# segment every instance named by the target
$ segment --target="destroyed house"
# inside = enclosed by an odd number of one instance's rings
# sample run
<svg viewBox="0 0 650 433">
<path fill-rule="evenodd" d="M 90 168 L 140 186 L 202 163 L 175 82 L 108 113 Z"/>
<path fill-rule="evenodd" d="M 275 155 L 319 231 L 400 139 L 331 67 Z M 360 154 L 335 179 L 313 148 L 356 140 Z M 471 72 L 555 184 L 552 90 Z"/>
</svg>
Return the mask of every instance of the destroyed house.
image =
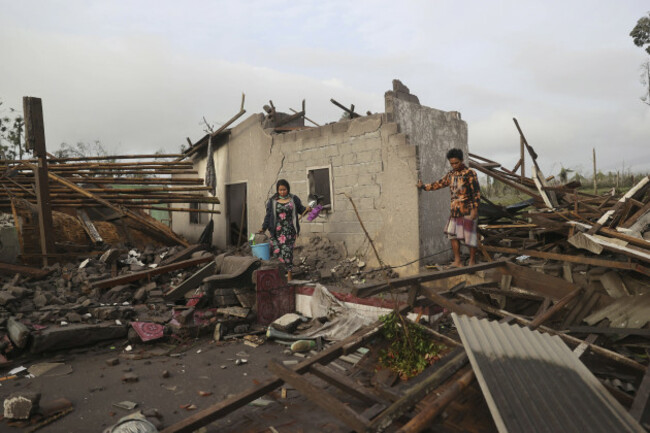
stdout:
<svg viewBox="0 0 650 433">
<path fill-rule="evenodd" d="M 385 112 L 363 116 L 348 110 L 348 118 L 334 123 L 314 127 L 304 126 L 304 110 L 291 116 L 266 107 L 267 114 L 253 114 L 233 128 L 212 135 L 212 156 L 207 153 L 209 134 L 185 151 L 200 176 L 204 179 L 208 158 L 213 158 L 216 175 L 216 196 L 223 198 L 219 214 L 214 215 L 213 245 L 223 248 L 229 245 L 239 245 L 261 228 L 265 213 L 265 203 L 274 192 L 277 180 L 283 178 L 289 181 L 292 193 L 298 195 L 306 205 L 313 194 L 321 196 L 322 204 L 331 206 L 311 222 L 302 218 L 300 242 L 307 242 L 310 236 L 320 235 L 344 246 L 348 256 L 355 256 L 375 267 L 377 263 L 354 208 L 373 241 L 383 261 L 390 265 L 401 265 L 437 254 L 435 260 L 443 260 L 451 255 L 443 229 L 449 213 L 449 192 L 423 193 L 415 187 L 419 177 L 430 183 L 440 178 L 449 170 L 446 158 L 447 149 L 459 148 L 467 153 L 467 125 L 456 111 L 447 112 L 423 106 L 404 84 L 394 80 L 392 90 L 385 93 Z M 194 243 L 198 239 L 210 217 L 208 212 L 172 216 L 174 231 Z M 419 264 L 415 263 L 401 270 L 407 273 L 416 272 Z"/>
</svg>

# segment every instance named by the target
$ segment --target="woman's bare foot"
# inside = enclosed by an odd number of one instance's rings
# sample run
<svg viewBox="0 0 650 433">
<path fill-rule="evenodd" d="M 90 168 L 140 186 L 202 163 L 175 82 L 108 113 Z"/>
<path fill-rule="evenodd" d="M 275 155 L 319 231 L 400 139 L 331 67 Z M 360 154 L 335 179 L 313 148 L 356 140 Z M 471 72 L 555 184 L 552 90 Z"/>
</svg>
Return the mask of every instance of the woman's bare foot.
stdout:
<svg viewBox="0 0 650 433">
<path fill-rule="evenodd" d="M 449 266 L 452 268 L 459 268 L 463 267 L 463 263 L 462 262 L 458 262 L 454 261 Z"/>
<path fill-rule="evenodd" d="M 474 261 L 469 261 L 468 266 L 472 266 L 476 265 L 476 262 Z"/>
</svg>

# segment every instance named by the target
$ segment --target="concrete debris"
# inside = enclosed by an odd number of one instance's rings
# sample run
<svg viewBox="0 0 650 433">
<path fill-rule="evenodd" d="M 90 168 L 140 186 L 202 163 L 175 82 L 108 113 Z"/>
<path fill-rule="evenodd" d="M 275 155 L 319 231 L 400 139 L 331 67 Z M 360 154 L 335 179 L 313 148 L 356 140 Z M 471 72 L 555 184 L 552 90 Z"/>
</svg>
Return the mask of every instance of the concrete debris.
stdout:
<svg viewBox="0 0 650 433">
<path fill-rule="evenodd" d="M 4 400 L 4 417 L 11 419 L 20 419 L 24 420 L 29 419 L 31 415 L 37 411 L 41 395 L 40 393 L 28 393 L 23 392 L 12 394 Z"/>
</svg>

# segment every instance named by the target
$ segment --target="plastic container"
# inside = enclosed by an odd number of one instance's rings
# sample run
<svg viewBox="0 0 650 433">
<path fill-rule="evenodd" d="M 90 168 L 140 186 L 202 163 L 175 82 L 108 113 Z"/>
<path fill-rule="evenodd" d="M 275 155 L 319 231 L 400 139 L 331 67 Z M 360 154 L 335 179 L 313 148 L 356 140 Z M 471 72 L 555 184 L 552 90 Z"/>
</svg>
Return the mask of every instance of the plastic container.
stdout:
<svg viewBox="0 0 650 433">
<path fill-rule="evenodd" d="M 263 260 L 269 260 L 270 258 L 270 252 L 269 243 L 263 243 L 259 244 L 251 245 L 252 254 L 256 257 L 257 257 Z"/>
</svg>

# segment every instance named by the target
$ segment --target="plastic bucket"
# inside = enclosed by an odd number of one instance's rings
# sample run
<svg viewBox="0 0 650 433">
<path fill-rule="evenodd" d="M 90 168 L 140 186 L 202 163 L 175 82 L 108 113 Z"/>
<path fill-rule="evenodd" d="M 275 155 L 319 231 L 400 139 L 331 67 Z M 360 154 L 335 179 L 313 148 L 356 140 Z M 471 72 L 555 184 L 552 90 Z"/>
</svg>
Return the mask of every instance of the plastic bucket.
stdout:
<svg viewBox="0 0 650 433">
<path fill-rule="evenodd" d="M 260 244 L 256 244 L 251 246 L 252 252 L 253 255 L 263 260 L 269 260 L 270 258 L 270 253 L 269 244 L 267 243 L 262 243 Z"/>
</svg>

